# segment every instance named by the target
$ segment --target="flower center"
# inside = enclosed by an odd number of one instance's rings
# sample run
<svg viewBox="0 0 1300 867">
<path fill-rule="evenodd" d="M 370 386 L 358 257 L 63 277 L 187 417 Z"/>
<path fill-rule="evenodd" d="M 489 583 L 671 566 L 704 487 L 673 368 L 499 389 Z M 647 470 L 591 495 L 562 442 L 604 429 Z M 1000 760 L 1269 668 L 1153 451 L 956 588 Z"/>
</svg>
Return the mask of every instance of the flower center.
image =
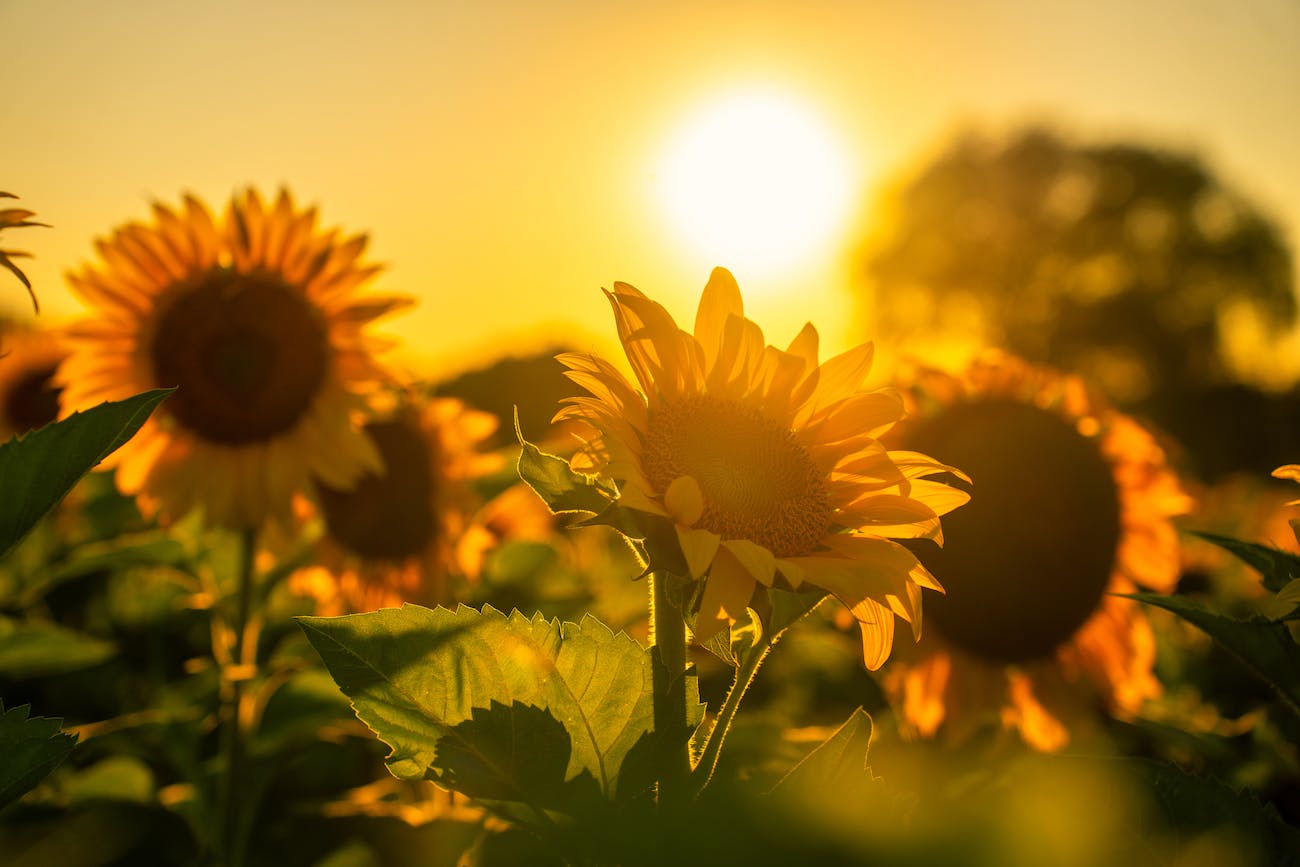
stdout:
<svg viewBox="0 0 1300 867">
<path fill-rule="evenodd" d="M 14 434 L 21 434 L 44 427 L 58 417 L 60 389 L 53 385 L 51 381 L 58 365 L 48 365 L 29 371 L 15 382 L 4 397 L 3 410 L 5 424 Z"/>
<path fill-rule="evenodd" d="M 271 274 L 238 274 L 227 268 L 202 274 L 196 284 L 179 292 L 161 313 L 151 349 L 155 378 L 160 384 L 180 386 L 167 403 L 167 409 L 182 425 L 209 441 L 231 446 L 267 440 L 294 427 L 308 410 L 326 376 L 328 365 L 328 337 L 319 312 L 299 293 Z"/>
<path fill-rule="evenodd" d="M 1063 417 L 1037 407 L 1004 400 L 991 400 L 955 406 L 919 424 L 908 438 L 907 447 L 933 455 L 939 460 L 967 471 L 973 480 L 972 501 L 943 518 L 945 547 L 920 546 L 916 553 L 944 585 L 948 595 L 926 598 L 926 617 L 947 640 L 975 654 L 1004 664 L 1046 658 L 1093 614 L 1108 586 L 1120 535 L 1120 502 L 1112 471 L 1094 443 Z"/>
<path fill-rule="evenodd" d="M 765 547 L 778 556 L 795 556 L 810 553 L 830 529 L 831 513 L 824 479 L 809 455 L 788 430 L 753 408 L 735 401 L 697 394 L 660 407 L 649 414 L 643 458 L 648 481 L 661 492 L 675 479 L 686 474 L 697 480 L 703 494 L 704 510 L 698 525 L 728 539 L 747 539 Z"/>
<path fill-rule="evenodd" d="M 386 475 L 364 475 L 353 490 L 343 491 L 319 485 L 319 496 L 329 534 L 346 549 L 363 558 L 377 560 L 401 560 L 421 553 L 433 539 L 436 531 L 433 498 L 436 481 L 432 470 L 430 444 L 413 423 L 403 420 L 368 423 L 366 430 L 375 443 L 384 461 Z"/>
</svg>

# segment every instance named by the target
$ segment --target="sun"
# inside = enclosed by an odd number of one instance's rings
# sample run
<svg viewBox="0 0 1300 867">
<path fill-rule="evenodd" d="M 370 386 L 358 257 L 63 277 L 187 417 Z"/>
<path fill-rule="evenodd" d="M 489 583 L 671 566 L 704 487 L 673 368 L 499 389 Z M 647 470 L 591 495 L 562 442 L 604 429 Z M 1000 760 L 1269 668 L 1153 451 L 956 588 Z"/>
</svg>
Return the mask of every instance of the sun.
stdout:
<svg viewBox="0 0 1300 867">
<path fill-rule="evenodd" d="M 671 226 L 691 248 L 713 262 L 756 272 L 778 273 L 802 264 L 831 243 L 844 227 L 855 188 L 852 169 L 837 136 L 808 105 L 790 94 L 754 90 L 734 93 L 709 101 L 676 128 L 664 148 L 656 176 L 657 196 Z"/>
</svg>

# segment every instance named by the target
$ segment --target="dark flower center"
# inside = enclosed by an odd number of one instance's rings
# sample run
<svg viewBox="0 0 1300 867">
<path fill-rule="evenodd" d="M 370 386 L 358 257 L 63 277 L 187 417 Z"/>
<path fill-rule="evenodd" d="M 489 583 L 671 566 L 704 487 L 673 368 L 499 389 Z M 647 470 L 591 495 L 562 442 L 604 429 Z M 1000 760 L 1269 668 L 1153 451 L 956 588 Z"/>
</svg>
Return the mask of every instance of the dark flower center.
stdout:
<svg viewBox="0 0 1300 867">
<path fill-rule="evenodd" d="M 226 268 L 205 273 L 193 287 L 181 289 L 160 314 L 151 354 L 157 383 L 180 386 L 167 403 L 167 411 L 194 434 L 218 444 L 239 445 L 264 441 L 293 428 L 308 411 L 325 378 L 329 360 L 328 336 L 319 311 L 301 294 L 271 274 L 238 274 Z"/>
<path fill-rule="evenodd" d="M 55 420 L 58 415 L 60 389 L 51 382 L 58 365 L 48 365 L 28 371 L 15 382 L 4 396 L 3 409 L 5 425 L 15 434 L 19 435 L 41 428 Z"/>
<path fill-rule="evenodd" d="M 1080 434 L 1071 422 L 1047 410 L 1011 401 L 991 400 L 954 406 L 918 424 L 907 437 L 906 446 L 966 470 L 974 482 L 971 502 L 943 518 L 944 548 L 918 544 L 916 552 L 946 588 L 947 595 L 926 598 L 926 619 L 945 639 L 977 655 L 999 662 L 1016 663 L 1047 657 L 1095 612 L 1109 582 L 1120 534 L 1120 502 L 1111 469 L 1092 440 Z"/>
<path fill-rule="evenodd" d="M 350 552 L 367 559 L 397 561 L 420 554 L 433 540 L 437 530 L 433 504 L 436 481 L 431 464 L 431 445 L 412 420 L 398 420 L 367 424 L 366 430 L 377 446 L 385 464 L 385 475 L 365 475 L 352 491 L 343 491 L 319 485 L 319 496 L 329 534 Z"/>
<path fill-rule="evenodd" d="M 828 531 L 832 517 L 825 482 L 811 458 L 789 430 L 746 404 L 699 394 L 664 405 L 652 412 L 648 421 L 643 459 L 648 482 L 661 493 L 678 477 L 688 475 L 696 480 L 703 494 L 704 512 L 697 525 L 728 539 L 747 539 L 767 548 L 778 556 L 796 556 L 811 553 Z"/>
</svg>

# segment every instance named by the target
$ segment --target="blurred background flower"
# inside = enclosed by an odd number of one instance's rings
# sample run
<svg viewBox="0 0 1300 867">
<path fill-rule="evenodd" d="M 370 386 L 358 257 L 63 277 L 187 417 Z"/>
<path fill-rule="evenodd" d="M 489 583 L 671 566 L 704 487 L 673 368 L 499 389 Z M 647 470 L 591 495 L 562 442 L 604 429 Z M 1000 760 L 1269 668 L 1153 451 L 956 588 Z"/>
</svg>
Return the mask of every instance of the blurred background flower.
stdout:
<svg viewBox="0 0 1300 867">
<path fill-rule="evenodd" d="M 1170 593 L 1178 581 L 1180 560 L 1173 518 L 1192 506 L 1151 435 L 1131 419 L 1115 411 L 1077 380 L 1002 354 L 984 354 L 957 376 L 924 367 L 905 379 L 915 415 L 897 432 L 897 442 L 965 468 L 971 477 L 972 502 L 945 520 L 945 547 L 918 553 L 949 592 L 929 605 L 928 631 L 915 649 L 906 649 L 887 681 L 907 722 L 921 735 L 934 736 L 942 727 L 959 739 L 993 718 L 1017 731 L 1038 749 L 1057 750 L 1069 743 L 1071 725 L 1088 726 L 1096 709 L 1131 718 L 1161 689 L 1153 673 L 1155 642 L 1144 612 L 1135 602 L 1114 596 L 1144 588 Z"/>
<path fill-rule="evenodd" d="M 56 369 L 66 354 L 52 334 L 38 327 L 0 321 L 0 442 L 42 427 L 58 418 L 59 390 L 53 381 Z"/>
</svg>

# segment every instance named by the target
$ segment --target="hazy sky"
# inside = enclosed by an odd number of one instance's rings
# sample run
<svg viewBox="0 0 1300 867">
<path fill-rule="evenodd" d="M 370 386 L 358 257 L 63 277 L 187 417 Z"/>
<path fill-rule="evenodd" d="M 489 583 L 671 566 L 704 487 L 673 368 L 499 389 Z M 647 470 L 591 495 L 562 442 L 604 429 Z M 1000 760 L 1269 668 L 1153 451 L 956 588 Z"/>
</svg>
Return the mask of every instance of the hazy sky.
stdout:
<svg viewBox="0 0 1300 867">
<path fill-rule="evenodd" d="M 417 356 L 455 368 L 513 348 L 532 348 L 546 328 L 592 347 L 609 338 L 609 312 L 598 289 L 620 279 L 639 286 L 688 320 L 711 264 L 730 264 L 682 244 L 655 198 L 665 144 L 683 119 L 738 88 L 764 87 L 783 92 L 817 115 L 852 162 L 858 214 L 796 269 L 779 274 L 735 270 L 752 312 L 775 342 L 788 340 L 805 317 L 817 320 L 832 348 L 857 339 L 845 300 L 852 265 L 842 243 L 863 220 L 872 185 L 940 148 L 946 135 L 969 122 L 994 132 L 1026 120 L 1049 120 L 1086 139 L 1128 138 L 1194 152 L 1281 222 L 1292 243 L 1300 236 L 1300 1 L 1104 0 L 1072 4 L 1020 0 L 883 2 L 434 2 L 306 0 L 0 0 L 5 70 L 0 92 L 0 184 L 55 227 L 9 233 L 7 243 L 37 255 L 28 268 L 52 322 L 78 311 L 61 274 L 92 256 L 91 239 L 190 189 L 219 208 L 232 191 L 253 183 L 269 194 L 287 184 L 301 201 L 320 204 L 324 223 L 371 233 L 373 258 L 389 265 L 375 287 L 414 294 L 422 304 L 391 325 Z M 10 311 L 22 311 L 22 289 L 14 283 L 0 298 Z"/>
</svg>

